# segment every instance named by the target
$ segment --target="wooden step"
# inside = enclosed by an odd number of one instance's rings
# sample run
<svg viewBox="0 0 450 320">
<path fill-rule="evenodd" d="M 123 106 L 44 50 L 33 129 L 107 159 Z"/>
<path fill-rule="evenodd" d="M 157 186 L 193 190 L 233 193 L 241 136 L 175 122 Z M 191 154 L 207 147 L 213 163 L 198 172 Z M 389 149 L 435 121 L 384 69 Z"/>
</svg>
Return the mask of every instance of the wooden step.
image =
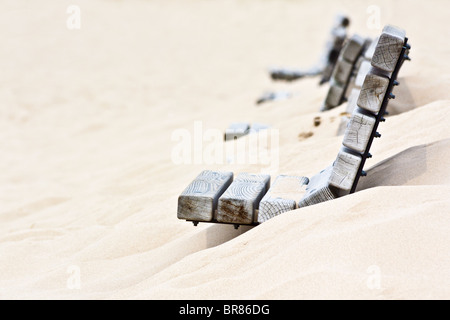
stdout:
<svg viewBox="0 0 450 320">
<path fill-rule="evenodd" d="M 323 104 L 321 108 L 321 111 L 329 110 L 338 106 L 344 102 L 346 97 L 345 95 L 356 64 L 363 51 L 366 40 L 358 35 L 355 34 L 347 40 L 341 51 L 337 62 L 332 74 L 330 82 L 330 86 Z"/>
<path fill-rule="evenodd" d="M 257 220 L 260 223 L 268 220 L 282 213 L 293 210 L 297 208 L 297 201 L 302 197 L 306 190 L 306 186 L 310 180 L 305 177 L 283 175 L 279 175 L 259 204 L 259 210 Z"/>
<path fill-rule="evenodd" d="M 256 211 L 259 207 L 259 202 L 268 190 L 270 186 L 270 175 L 258 174 L 240 173 L 235 179 L 224 193 L 219 199 L 218 205 L 218 209 L 216 218 L 218 222 L 238 224 L 251 224 L 255 222 L 257 217 Z"/>
<path fill-rule="evenodd" d="M 230 125 L 225 131 L 224 138 L 225 141 L 238 139 L 239 138 L 248 134 L 250 129 L 250 125 L 249 123 L 241 122 L 235 122 Z"/>
<path fill-rule="evenodd" d="M 366 76 L 363 84 L 361 90 L 360 94 L 357 101 L 357 105 L 362 108 L 375 114 L 379 112 L 382 103 L 387 89 L 389 84 L 390 80 L 387 76 L 377 74 L 371 70 Z"/>
<path fill-rule="evenodd" d="M 178 218 L 193 221 L 212 221 L 214 217 L 214 213 L 217 208 L 219 198 L 232 183 L 233 176 L 233 172 L 222 172 L 205 170 L 200 173 L 187 187 L 178 198 L 178 209 L 177 214 Z"/>
<path fill-rule="evenodd" d="M 373 54 L 372 61 L 371 59 L 372 66 L 388 72 L 393 72 L 395 68 L 404 44 L 406 34 L 404 30 L 390 25 L 388 25 L 383 28 L 382 34 L 380 36 Z"/>
<path fill-rule="evenodd" d="M 368 114 L 364 114 L 361 109 L 355 108 L 346 130 L 344 134 L 343 145 L 348 148 L 360 153 L 364 153 L 373 130 L 376 120 L 375 116 Z"/>
</svg>

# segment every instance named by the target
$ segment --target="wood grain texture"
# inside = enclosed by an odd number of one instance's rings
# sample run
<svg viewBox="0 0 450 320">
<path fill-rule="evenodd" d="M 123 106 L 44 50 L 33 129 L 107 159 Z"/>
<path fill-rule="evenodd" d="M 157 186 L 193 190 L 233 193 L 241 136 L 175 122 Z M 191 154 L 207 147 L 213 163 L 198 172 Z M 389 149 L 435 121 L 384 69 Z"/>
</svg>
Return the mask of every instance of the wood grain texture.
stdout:
<svg viewBox="0 0 450 320">
<path fill-rule="evenodd" d="M 250 224 L 254 222 L 256 217 L 256 211 L 258 208 L 260 201 L 270 186 L 270 175 L 256 174 L 240 173 L 233 182 L 219 199 L 216 219 L 220 222 L 243 224 Z"/>
<path fill-rule="evenodd" d="M 340 86 L 346 86 L 350 77 L 353 68 L 353 64 L 341 58 L 339 58 L 337 62 L 336 66 L 333 72 L 332 77 L 336 83 L 337 82 Z"/>
<path fill-rule="evenodd" d="M 245 123 L 235 122 L 237 123 L 232 123 L 225 131 L 225 141 L 229 140 L 233 140 L 248 134 L 249 133 L 250 125 L 249 123 Z"/>
<path fill-rule="evenodd" d="M 329 179 L 332 172 L 332 166 L 328 167 L 312 177 L 306 189 L 304 196 L 299 200 L 298 205 L 299 208 L 308 206 L 331 200 L 336 198 L 337 196 L 333 189 L 329 185 Z"/>
<path fill-rule="evenodd" d="M 299 207 L 303 207 L 316 204 L 337 198 L 340 193 L 349 191 L 352 186 L 361 162 L 361 157 L 349 153 L 341 149 L 334 163 L 311 178 L 306 190 L 305 194 L 298 204 Z"/>
<path fill-rule="evenodd" d="M 398 60 L 404 43 L 405 37 L 405 31 L 399 28 L 387 24 L 384 28 L 380 36 L 371 61 L 372 66 L 388 72 L 392 72 L 395 68 L 396 64 Z"/>
<path fill-rule="evenodd" d="M 265 186 L 265 192 L 269 191 L 270 185 L 270 175 L 264 174 L 241 173 L 240 173 L 236 176 L 236 177 L 234 181 L 239 182 L 248 182 L 252 183 L 259 182 L 263 183 Z"/>
<path fill-rule="evenodd" d="M 361 157 L 356 155 L 351 154 L 346 151 L 341 149 L 335 161 L 332 166 L 332 171 L 328 182 L 330 186 L 346 191 L 350 190 L 352 186 L 358 171 L 359 167 L 361 163 Z"/>
<path fill-rule="evenodd" d="M 281 175 L 277 177 L 269 190 L 260 202 L 257 220 L 260 223 L 264 222 L 276 216 L 288 211 L 295 209 L 297 200 L 300 199 L 305 192 L 309 179 L 305 177 Z"/>
<path fill-rule="evenodd" d="M 336 83 L 332 82 L 328 91 L 327 94 L 325 101 L 321 109 L 321 111 L 323 111 L 331 109 L 341 104 L 341 102 L 345 92 L 345 88 Z"/>
<path fill-rule="evenodd" d="M 365 43 L 365 39 L 360 36 L 356 34 L 354 34 L 347 40 L 342 50 L 342 58 L 347 61 L 351 63 L 354 63 L 361 54 Z"/>
<path fill-rule="evenodd" d="M 233 172 L 219 172 L 206 170 L 200 173 L 186 188 L 178 198 L 178 204 L 177 217 L 181 219 L 197 221 L 210 221 L 214 218 L 214 213 L 217 208 L 218 200 L 219 198 L 231 184 L 233 177 Z"/>
<path fill-rule="evenodd" d="M 346 147 L 359 152 L 364 153 L 371 135 L 376 119 L 374 116 L 366 115 L 361 113 L 359 108 L 356 108 L 353 113 L 344 135 L 343 144 Z"/>
<path fill-rule="evenodd" d="M 389 78 L 384 76 L 374 74 L 371 70 L 366 76 L 357 102 L 357 105 L 361 108 L 371 112 L 375 114 L 379 112 L 380 108 L 389 84 Z"/>
</svg>

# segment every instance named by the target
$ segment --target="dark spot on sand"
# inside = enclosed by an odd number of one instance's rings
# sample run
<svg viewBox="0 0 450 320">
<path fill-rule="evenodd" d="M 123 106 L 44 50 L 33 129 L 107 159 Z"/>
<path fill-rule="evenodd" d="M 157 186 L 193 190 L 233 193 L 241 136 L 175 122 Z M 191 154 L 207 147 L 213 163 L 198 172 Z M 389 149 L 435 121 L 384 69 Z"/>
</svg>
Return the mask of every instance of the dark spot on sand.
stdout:
<svg viewBox="0 0 450 320">
<path fill-rule="evenodd" d="M 302 141 L 307 139 L 312 136 L 313 136 L 313 132 L 302 132 L 304 133 L 300 133 L 298 136 L 299 140 Z"/>
</svg>

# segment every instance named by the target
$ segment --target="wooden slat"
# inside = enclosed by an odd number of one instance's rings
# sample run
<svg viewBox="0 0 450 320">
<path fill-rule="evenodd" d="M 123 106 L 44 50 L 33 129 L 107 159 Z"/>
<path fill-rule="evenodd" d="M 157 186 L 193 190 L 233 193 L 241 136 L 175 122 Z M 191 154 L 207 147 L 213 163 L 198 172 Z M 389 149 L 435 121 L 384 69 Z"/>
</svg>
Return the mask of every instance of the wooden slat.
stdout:
<svg viewBox="0 0 450 320">
<path fill-rule="evenodd" d="M 217 208 L 218 200 L 219 198 L 231 184 L 233 177 L 233 172 L 219 172 L 206 170 L 200 173 L 188 186 L 178 198 L 178 208 L 177 215 L 179 219 L 182 219 L 196 221 L 210 221 L 214 218 L 214 213 Z"/>
<path fill-rule="evenodd" d="M 341 51 L 331 78 L 330 86 L 326 97 L 321 109 L 321 111 L 329 110 L 338 106 L 344 101 L 347 89 L 354 80 L 354 71 L 356 63 L 361 55 L 363 49 L 366 41 L 361 37 L 357 35 L 354 35 L 349 38 Z"/>
<path fill-rule="evenodd" d="M 327 168 L 311 178 L 306 190 L 305 194 L 298 204 L 299 207 L 303 207 L 334 199 L 344 192 L 348 193 L 352 186 L 361 162 L 361 157 L 351 154 L 344 150 L 341 150 L 332 166 L 327 167 Z"/>
<path fill-rule="evenodd" d="M 250 183 L 256 182 L 260 182 L 265 184 L 265 189 L 266 187 L 265 193 L 270 187 L 270 175 L 264 174 L 241 173 L 240 173 L 236 176 L 236 177 L 234 181 L 239 182 L 252 182 Z"/>
<path fill-rule="evenodd" d="M 258 208 L 261 199 L 270 187 L 270 175 L 241 173 L 236 178 L 233 182 L 219 199 L 216 219 L 220 222 L 242 224 L 250 224 L 254 222 L 256 216 L 255 212 Z"/>
<path fill-rule="evenodd" d="M 233 140 L 248 134 L 249 133 L 250 125 L 249 123 L 241 123 L 235 122 L 237 123 L 232 123 L 225 131 L 225 140 Z"/>
<path fill-rule="evenodd" d="M 371 112 L 375 113 L 375 114 L 379 112 L 382 103 L 387 89 L 389 84 L 389 78 L 385 76 L 377 75 L 371 71 L 366 75 L 357 103 L 359 107 Z"/>
<path fill-rule="evenodd" d="M 356 155 L 351 154 L 344 150 L 340 150 L 336 159 L 332 167 L 332 172 L 329 179 L 329 185 L 337 188 L 342 190 L 349 191 L 351 188 L 358 171 L 359 167 L 361 163 L 361 157 Z"/>
<path fill-rule="evenodd" d="M 312 177 L 310 180 L 305 194 L 298 204 L 299 208 L 308 206 L 335 199 L 343 193 L 348 193 L 352 186 L 361 162 L 361 157 L 349 153 L 344 150 L 341 150 L 332 166 L 328 167 L 324 170 Z"/>
<path fill-rule="evenodd" d="M 346 85 L 351 74 L 352 73 L 353 65 L 352 63 L 345 60 L 341 58 L 339 58 L 337 62 L 336 66 L 333 72 L 332 78 L 341 86 L 346 86 Z"/>
<path fill-rule="evenodd" d="M 342 98 L 345 92 L 345 88 L 336 83 L 331 82 L 329 89 L 324 103 L 321 109 L 321 111 L 332 109 L 340 104 L 342 100 Z"/>
<path fill-rule="evenodd" d="M 281 175 L 276 178 L 276 179 L 269 190 L 260 202 L 257 220 L 260 223 L 268 220 L 278 215 L 296 208 L 296 202 L 302 197 L 306 190 L 306 186 L 309 181 L 309 178 L 304 177 Z"/>
<path fill-rule="evenodd" d="M 360 153 L 364 153 L 371 135 L 376 119 L 374 116 L 362 114 L 359 108 L 356 108 L 353 113 L 344 135 L 343 144 L 344 146 Z"/>
<path fill-rule="evenodd" d="M 380 36 L 371 61 L 372 65 L 373 66 L 385 71 L 390 72 L 394 70 L 404 43 L 405 37 L 405 31 L 399 28 L 392 26 L 388 25 L 384 27 L 384 28 Z"/>
<path fill-rule="evenodd" d="M 342 50 L 342 55 L 343 59 L 349 62 L 354 63 L 362 52 L 365 43 L 365 39 L 360 36 L 356 34 L 353 34 L 347 41 Z"/>
<path fill-rule="evenodd" d="M 329 179 L 332 172 L 332 166 L 330 166 L 325 169 L 311 178 L 306 189 L 306 193 L 303 196 L 298 203 L 299 208 L 308 206 L 331 200 L 336 198 L 337 196 L 336 192 L 330 188 L 329 183 Z"/>
</svg>

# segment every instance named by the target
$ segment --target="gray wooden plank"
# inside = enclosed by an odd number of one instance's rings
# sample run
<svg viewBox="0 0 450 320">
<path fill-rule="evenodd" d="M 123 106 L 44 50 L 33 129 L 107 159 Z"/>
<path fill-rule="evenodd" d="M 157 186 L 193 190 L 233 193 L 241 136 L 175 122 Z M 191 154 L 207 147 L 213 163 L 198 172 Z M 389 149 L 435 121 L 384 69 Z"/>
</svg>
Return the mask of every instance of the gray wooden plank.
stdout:
<svg viewBox="0 0 450 320">
<path fill-rule="evenodd" d="M 396 64 L 398 60 L 404 43 L 405 37 L 405 31 L 399 28 L 389 25 L 388 25 L 383 28 L 382 34 L 380 36 L 371 61 L 372 66 L 388 72 L 392 72 L 395 68 Z"/>
<path fill-rule="evenodd" d="M 331 109 L 339 105 L 340 105 L 341 102 L 345 92 L 345 88 L 336 83 L 331 82 L 330 85 L 325 101 L 322 107 L 321 106 L 321 111 L 323 111 Z"/>
<path fill-rule="evenodd" d="M 347 61 L 352 63 L 356 62 L 357 58 L 361 55 L 365 42 L 364 38 L 356 34 L 354 34 L 347 40 L 343 48 L 342 49 L 342 58 Z"/>
<path fill-rule="evenodd" d="M 230 125 L 225 131 L 225 141 L 229 140 L 233 140 L 248 134 L 249 133 L 250 125 L 249 123 L 239 122 L 235 122 Z"/>
<path fill-rule="evenodd" d="M 214 218 L 214 213 L 217 208 L 218 200 L 219 198 L 231 184 L 233 177 L 233 172 L 221 172 L 205 170 L 198 175 L 186 188 L 178 198 L 178 206 L 177 215 L 179 219 L 198 221 L 210 221 Z"/>
<path fill-rule="evenodd" d="M 343 144 L 344 146 L 360 153 L 364 153 L 371 135 L 376 119 L 374 116 L 362 114 L 359 108 L 356 108 L 353 113 L 344 135 Z"/>
<path fill-rule="evenodd" d="M 341 149 L 335 161 L 332 166 L 332 171 L 328 182 L 330 186 L 332 186 L 345 191 L 349 191 L 351 189 L 361 163 L 361 157 L 350 153 L 343 149 Z"/>
<path fill-rule="evenodd" d="M 270 187 L 270 175 L 256 174 L 240 173 L 233 182 L 219 199 L 216 220 L 220 222 L 242 224 L 250 224 L 254 222 L 256 217 L 256 209 L 257 211 L 261 199 Z"/>
<path fill-rule="evenodd" d="M 264 222 L 276 216 L 288 211 L 296 209 L 296 201 L 302 197 L 306 190 L 306 186 L 310 180 L 305 177 L 283 175 L 279 175 L 259 204 L 259 208 L 257 220 L 260 223 Z"/>
<path fill-rule="evenodd" d="M 331 200 L 336 198 L 337 194 L 329 184 L 329 179 L 333 169 L 331 165 L 312 177 L 309 182 L 305 193 L 298 203 L 299 208 L 308 206 Z"/>
<path fill-rule="evenodd" d="M 352 63 L 345 60 L 341 57 L 340 57 L 337 62 L 335 69 L 333 71 L 332 77 L 336 83 L 337 82 L 340 86 L 346 86 L 352 72 L 353 67 Z"/>
<path fill-rule="evenodd" d="M 245 173 L 239 173 L 236 177 L 234 181 L 239 182 L 259 182 L 264 183 L 265 187 L 265 192 L 269 191 L 270 185 L 270 175 L 264 174 L 259 174 L 247 173 L 243 172 Z"/>
<path fill-rule="evenodd" d="M 389 78 L 385 76 L 375 74 L 371 71 L 366 75 L 357 103 L 357 105 L 361 108 L 374 113 L 378 113 L 380 109 L 383 100 L 389 84 Z"/>
</svg>

